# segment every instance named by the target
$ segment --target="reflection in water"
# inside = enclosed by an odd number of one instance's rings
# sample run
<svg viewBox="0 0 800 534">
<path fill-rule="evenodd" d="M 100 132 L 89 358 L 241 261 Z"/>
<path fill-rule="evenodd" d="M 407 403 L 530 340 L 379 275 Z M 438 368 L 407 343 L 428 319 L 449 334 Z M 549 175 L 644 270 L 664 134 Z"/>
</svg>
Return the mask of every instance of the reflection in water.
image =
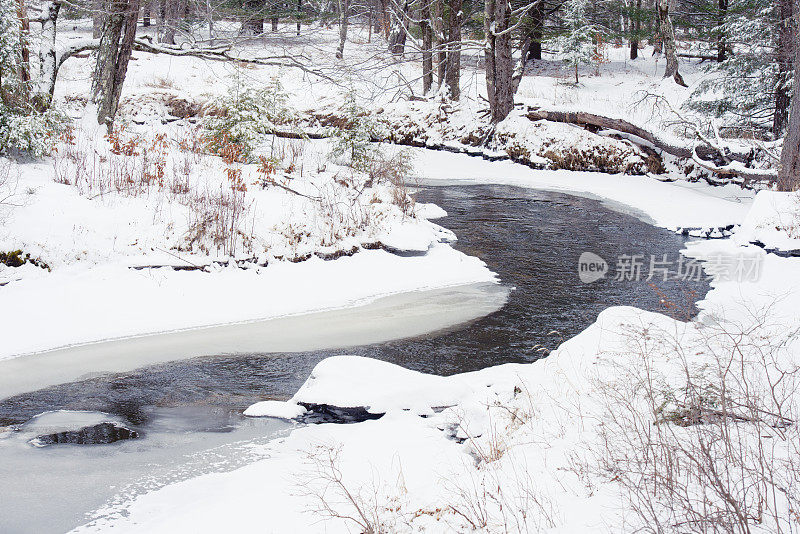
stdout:
<svg viewBox="0 0 800 534">
<path fill-rule="evenodd" d="M 456 248 L 483 259 L 505 284 L 514 288 L 504 309 L 469 324 L 417 338 L 343 350 L 300 353 L 223 356 L 173 362 L 131 372 L 52 387 L 0 401 L 0 425 L 23 422 L 39 412 L 55 409 L 96 410 L 125 416 L 134 425 L 158 424 L 155 407 L 195 407 L 177 427 L 183 431 L 231 428 L 227 422 L 238 418 L 238 411 L 260 399 L 289 397 L 298 389 L 316 363 L 328 355 L 352 353 L 390 361 L 411 369 L 444 375 L 475 370 L 502 363 L 533 361 L 588 326 L 602 309 L 614 305 L 631 305 L 661 312 L 659 297 L 646 281 L 615 281 L 611 276 L 588 285 L 580 282 L 577 273 L 578 256 L 587 250 L 605 258 L 613 268 L 619 255 L 641 254 L 648 262 L 651 254 L 676 259 L 685 239 L 606 208 L 595 200 L 505 186 L 451 186 L 427 188 L 419 193 L 417 200 L 439 204 L 449 215 L 437 222 L 454 231 L 459 238 Z M 701 298 L 709 290 L 706 282 L 671 281 L 657 285 L 671 300 L 682 301 L 689 290 Z M 213 424 L 202 413 L 216 413 Z M 229 415 L 219 420 L 220 411 Z"/>
</svg>

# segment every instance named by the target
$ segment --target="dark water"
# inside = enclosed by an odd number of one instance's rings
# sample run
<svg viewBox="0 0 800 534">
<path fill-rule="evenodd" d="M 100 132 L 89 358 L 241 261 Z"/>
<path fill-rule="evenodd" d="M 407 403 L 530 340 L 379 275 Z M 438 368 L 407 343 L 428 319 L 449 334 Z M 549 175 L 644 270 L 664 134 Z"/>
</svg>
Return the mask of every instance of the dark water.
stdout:
<svg viewBox="0 0 800 534">
<path fill-rule="evenodd" d="M 459 238 L 456 248 L 484 260 L 505 284 L 514 288 L 504 309 L 472 323 L 418 338 L 342 350 L 279 354 L 260 354 L 204 358 L 180 361 L 53 387 L 0 401 L 0 425 L 24 422 L 37 413 L 54 409 L 95 410 L 121 415 L 144 430 L 162 408 L 183 408 L 189 416 L 178 425 L 183 431 L 229 430 L 241 417 L 241 409 L 258 400 L 289 397 L 298 389 L 318 361 L 333 354 L 357 354 L 385 360 L 416 370 L 443 375 L 475 370 L 502 363 L 534 361 L 591 324 L 602 309 L 615 305 L 628 305 L 664 312 L 662 298 L 683 304 L 690 293 L 701 299 L 709 289 L 706 281 L 656 281 L 660 294 L 646 281 L 615 281 L 613 272 L 619 255 L 641 255 L 646 276 L 652 255 L 676 263 L 685 238 L 651 226 L 633 217 L 607 209 L 598 201 L 560 194 L 503 186 L 451 186 L 427 188 L 419 193 L 417 200 L 439 204 L 449 215 L 436 222 L 454 231 Z M 578 257 L 587 250 L 607 259 L 612 272 L 605 278 L 587 285 L 578 280 Z"/>
</svg>

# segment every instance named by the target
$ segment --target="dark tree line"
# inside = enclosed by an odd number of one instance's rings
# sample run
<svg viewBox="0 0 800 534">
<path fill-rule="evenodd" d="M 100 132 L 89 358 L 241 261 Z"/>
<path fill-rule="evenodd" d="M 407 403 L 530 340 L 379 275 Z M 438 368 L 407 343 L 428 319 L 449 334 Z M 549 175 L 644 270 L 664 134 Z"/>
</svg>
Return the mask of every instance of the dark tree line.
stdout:
<svg viewBox="0 0 800 534">
<path fill-rule="evenodd" d="M 762 128 L 776 138 L 786 135 L 779 183 L 785 188 L 795 183 L 798 171 L 798 136 L 797 69 L 799 0 L 614 0 L 594 4 L 583 0 L 97 0 L 66 4 L 59 0 L 46 1 L 37 17 L 28 15 L 25 0 L 17 0 L 19 29 L 41 24 L 42 44 L 37 74 L 27 68 L 30 42 L 22 42 L 15 78 L 38 109 L 48 108 L 60 64 L 83 49 L 97 51 L 92 91 L 99 123 L 112 125 L 133 49 L 157 53 L 192 54 L 202 58 L 235 59 L 215 49 L 215 21 L 239 21 L 239 36 L 245 38 L 277 31 L 281 20 L 299 34 L 303 23 L 338 25 L 339 41 L 335 56 L 344 59 L 348 29 L 354 22 L 369 28 L 369 39 L 385 39 L 386 52 L 397 61 L 420 61 L 422 93 L 436 92 L 456 102 L 461 96 L 461 62 L 464 43 L 482 43 L 489 117 L 493 124 L 504 120 L 514 108 L 514 97 L 528 64 L 541 60 L 545 52 L 555 52 L 565 34 L 573 48 L 599 48 L 605 41 L 630 48 L 629 58 L 636 60 L 645 42 L 666 59 L 663 74 L 684 86 L 679 64 L 688 56 L 706 63 L 717 81 L 715 99 L 698 99 L 698 109 L 708 113 L 745 119 L 752 128 Z M 60 51 L 56 45 L 56 21 L 66 10 L 67 16 L 93 15 L 96 41 Z M 153 26 L 159 44 L 137 41 L 137 26 Z M 8 73 L 0 71 L 0 84 L 10 87 Z M 206 39 L 198 38 L 198 28 L 204 28 Z M 583 2 L 580 9 L 573 9 L 575 2 Z M 577 79 L 578 56 L 574 62 Z"/>
</svg>

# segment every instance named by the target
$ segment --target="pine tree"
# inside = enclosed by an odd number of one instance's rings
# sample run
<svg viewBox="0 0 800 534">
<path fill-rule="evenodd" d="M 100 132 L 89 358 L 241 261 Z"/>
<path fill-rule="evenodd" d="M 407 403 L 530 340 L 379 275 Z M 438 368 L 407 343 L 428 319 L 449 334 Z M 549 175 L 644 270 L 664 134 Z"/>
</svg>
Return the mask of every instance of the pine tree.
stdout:
<svg viewBox="0 0 800 534">
<path fill-rule="evenodd" d="M 15 105 L 11 100 L 25 94 L 27 89 L 20 75 L 23 69 L 22 56 L 23 41 L 27 36 L 22 34 L 21 25 L 15 0 L 0 0 L 0 113 L 4 113 L 6 107 Z"/>
<path fill-rule="evenodd" d="M 574 71 L 576 85 L 579 81 L 578 70 L 581 64 L 591 64 L 593 60 L 593 53 L 592 36 L 596 30 L 593 25 L 588 22 L 586 15 L 587 0 L 569 0 L 565 3 L 563 18 L 566 32 L 557 39 L 557 45 L 563 56 L 565 61 Z"/>
<path fill-rule="evenodd" d="M 716 30 L 734 54 L 726 54 L 724 61 L 706 66 L 709 76 L 700 83 L 688 105 L 693 109 L 725 119 L 729 123 L 764 131 L 772 130 L 776 108 L 776 91 L 782 88 L 791 87 L 792 77 L 780 74 L 777 61 L 778 35 L 776 31 L 779 16 L 772 0 L 732 0 L 721 25 Z M 777 136 L 781 132 L 772 132 Z"/>
</svg>

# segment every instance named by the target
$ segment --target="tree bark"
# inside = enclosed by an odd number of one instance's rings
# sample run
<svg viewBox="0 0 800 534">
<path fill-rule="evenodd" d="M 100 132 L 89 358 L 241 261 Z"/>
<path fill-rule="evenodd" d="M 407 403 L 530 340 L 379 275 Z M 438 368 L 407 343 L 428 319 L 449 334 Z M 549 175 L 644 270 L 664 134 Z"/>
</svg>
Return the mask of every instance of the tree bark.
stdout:
<svg viewBox="0 0 800 534">
<path fill-rule="evenodd" d="M 97 106 L 97 119 L 99 124 L 105 124 L 110 131 L 116 114 L 134 42 L 139 11 L 139 0 L 112 0 L 99 46 L 93 82 L 93 100 Z"/>
<path fill-rule="evenodd" d="M 99 38 L 101 37 L 106 17 L 105 12 L 107 8 L 107 2 L 104 0 L 94 0 L 90 3 L 92 10 L 92 18 L 93 38 Z"/>
<path fill-rule="evenodd" d="M 460 97 L 461 40 L 462 17 L 463 19 L 462 4 L 463 0 L 448 0 L 448 6 L 449 8 L 447 20 L 447 47 L 446 60 L 445 83 L 449 93 L 450 98 L 454 101 L 458 101 Z"/>
<path fill-rule="evenodd" d="M 795 43 L 793 18 L 794 12 L 794 0 L 777 0 L 779 18 L 777 32 L 778 39 L 777 50 L 778 84 L 775 91 L 775 108 L 773 116 L 772 132 L 777 138 L 781 135 L 787 124 L 790 99 L 790 88 L 788 82 L 791 78 L 793 64 Z"/>
<path fill-rule="evenodd" d="M 639 40 L 639 36 L 641 29 L 641 0 L 637 0 L 635 4 L 634 13 L 634 18 L 629 27 L 632 31 L 630 42 L 630 59 L 634 60 L 638 58 Z"/>
<path fill-rule="evenodd" d="M 782 191 L 794 191 L 800 188 L 800 47 L 795 46 L 794 55 L 794 84 L 788 121 L 787 133 L 784 140 L 778 177 L 778 189 Z M 800 0 L 795 0 L 795 16 L 800 16 Z"/>
<path fill-rule="evenodd" d="M 175 39 L 176 34 L 181 22 L 185 16 L 187 4 L 187 0 L 172 0 L 167 6 L 168 15 L 165 29 L 162 40 L 163 43 L 172 45 L 176 44 Z"/>
<path fill-rule="evenodd" d="M 510 14 L 511 10 L 507 0 L 485 0 L 485 6 L 484 21 L 486 38 L 485 47 L 487 97 L 489 104 L 491 120 L 495 124 L 505 119 L 513 108 L 512 59 L 510 33 L 511 18 Z"/>
<path fill-rule="evenodd" d="M 20 58 L 21 60 L 18 75 L 24 86 L 31 80 L 30 70 L 30 52 L 28 40 L 30 33 L 30 22 L 27 13 L 26 5 L 24 0 L 17 0 L 17 13 L 20 24 Z"/>
<path fill-rule="evenodd" d="M 669 13 L 669 0 L 657 0 L 657 7 L 659 22 L 660 37 L 663 44 L 664 53 L 666 60 L 666 65 L 664 77 L 673 77 L 676 83 L 685 87 L 687 86 L 684 81 L 678 70 L 679 66 L 678 61 L 674 30 Z"/>
<path fill-rule="evenodd" d="M 61 6 L 61 1 L 50 1 L 42 7 L 46 17 L 42 21 L 42 44 L 39 55 L 39 85 L 35 99 L 35 105 L 41 112 L 51 105 L 55 87 L 57 75 L 56 36 L 57 21 Z"/>
<path fill-rule="evenodd" d="M 439 89 L 445 81 L 446 65 L 446 53 L 445 48 L 446 39 L 444 34 L 443 13 L 442 0 L 431 0 L 431 14 L 432 16 L 431 23 L 433 34 L 433 46 L 435 50 L 434 58 L 437 74 L 437 82 Z"/>
<path fill-rule="evenodd" d="M 406 40 L 408 31 L 408 16 L 410 5 L 408 0 L 402 0 L 402 6 L 398 5 L 401 0 L 393 0 L 390 10 L 391 22 L 391 28 L 388 45 L 389 50 L 392 54 L 401 55 L 404 53 Z"/>
<path fill-rule="evenodd" d="M 433 44 L 433 35 L 431 21 L 431 7 L 428 0 L 422 0 L 424 4 L 421 9 L 420 25 L 422 33 L 422 59 L 423 81 L 423 94 L 428 94 L 432 88 L 433 82 L 433 54 L 432 50 Z"/>
<path fill-rule="evenodd" d="M 336 54 L 336 59 L 343 59 L 343 53 L 347 37 L 349 14 L 350 4 L 350 0 L 338 0 L 339 14 L 339 42 Z"/>
<path fill-rule="evenodd" d="M 241 33 L 247 35 L 264 35 L 264 11 L 266 0 L 245 0 L 243 5 L 247 12 L 247 18 L 242 22 Z"/>
</svg>

